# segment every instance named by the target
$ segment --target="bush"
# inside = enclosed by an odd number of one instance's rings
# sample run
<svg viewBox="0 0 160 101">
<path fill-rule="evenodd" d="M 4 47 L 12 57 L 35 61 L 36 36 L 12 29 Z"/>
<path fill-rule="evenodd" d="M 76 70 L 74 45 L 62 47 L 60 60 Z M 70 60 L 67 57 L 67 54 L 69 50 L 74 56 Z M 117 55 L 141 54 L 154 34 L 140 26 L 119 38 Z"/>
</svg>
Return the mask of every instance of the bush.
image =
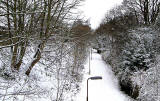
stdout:
<svg viewBox="0 0 160 101">
<path fill-rule="evenodd" d="M 160 30 L 160 14 L 157 18 L 156 22 L 155 23 L 155 28 L 159 30 Z"/>
<path fill-rule="evenodd" d="M 157 34 L 153 29 L 144 27 L 145 28 L 137 28 L 133 30 L 131 30 L 125 33 L 120 33 L 121 36 L 118 37 L 114 39 L 114 42 L 112 43 L 112 47 L 109 52 L 104 52 L 103 57 L 104 60 L 110 64 L 113 70 L 119 79 L 119 82 L 121 90 L 128 94 L 130 96 L 135 99 L 139 96 L 139 93 L 141 86 L 140 86 L 133 82 L 132 78 L 135 73 L 141 71 L 145 71 L 152 67 L 152 65 L 155 61 L 156 54 L 154 44 L 155 44 L 154 42 L 156 39 L 156 34 Z M 128 90 L 124 89 L 127 88 Z"/>
</svg>

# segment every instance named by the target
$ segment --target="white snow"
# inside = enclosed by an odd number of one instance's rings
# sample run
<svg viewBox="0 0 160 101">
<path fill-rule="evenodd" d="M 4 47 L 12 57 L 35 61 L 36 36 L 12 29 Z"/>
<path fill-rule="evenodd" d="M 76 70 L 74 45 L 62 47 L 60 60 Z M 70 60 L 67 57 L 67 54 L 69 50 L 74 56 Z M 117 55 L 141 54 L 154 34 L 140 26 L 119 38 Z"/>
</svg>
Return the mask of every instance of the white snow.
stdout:
<svg viewBox="0 0 160 101">
<path fill-rule="evenodd" d="M 89 62 L 88 61 L 85 65 L 85 72 L 84 79 L 83 79 L 80 92 L 78 93 L 76 97 L 76 101 L 86 101 L 87 87 L 86 89 L 87 82 L 87 78 L 93 76 L 102 76 L 103 79 L 101 80 L 89 80 L 89 92 L 88 101 L 128 101 L 127 98 L 119 89 L 117 80 L 112 71 L 109 65 L 108 65 L 102 60 L 101 55 L 97 54 L 98 53 L 93 53 L 92 55 L 92 59 L 90 63 L 91 65 L 91 75 L 88 75 Z"/>
</svg>

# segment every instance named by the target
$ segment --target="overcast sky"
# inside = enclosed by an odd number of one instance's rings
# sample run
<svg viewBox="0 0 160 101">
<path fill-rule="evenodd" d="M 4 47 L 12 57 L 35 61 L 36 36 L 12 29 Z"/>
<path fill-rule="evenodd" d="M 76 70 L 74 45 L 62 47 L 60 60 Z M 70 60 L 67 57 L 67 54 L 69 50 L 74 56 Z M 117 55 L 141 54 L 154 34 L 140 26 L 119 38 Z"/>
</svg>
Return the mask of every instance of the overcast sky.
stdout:
<svg viewBox="0 0 160 101">
<path fill-rule="evenodd" d="M 91 27 L 94 29 L 99 25 L 104 17 L 106 12 L 110 9 L 116 5 L 122 4 L 120 3 L 124 0 L 84 0 L 86 1 L 82 4 L 84 5 L 79 8 L 83 11 L 83 14 L 87 20 L 88 19 L 90 18 Z"/>
</svg>

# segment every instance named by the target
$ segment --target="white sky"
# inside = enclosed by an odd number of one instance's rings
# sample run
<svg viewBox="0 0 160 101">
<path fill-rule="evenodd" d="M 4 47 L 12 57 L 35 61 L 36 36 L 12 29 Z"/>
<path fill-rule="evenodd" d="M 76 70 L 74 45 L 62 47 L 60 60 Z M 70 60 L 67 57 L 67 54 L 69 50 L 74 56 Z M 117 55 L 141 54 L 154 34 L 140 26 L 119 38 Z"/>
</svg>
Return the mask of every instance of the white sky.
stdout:
<svg viewBox="0 0 160 101">
<path fill-rule="evenodd" d="M 85 0 L 83 7 L 82 5 L 80 9 L 85 13 L 83 13 L 85 17 L 85 18 L 90 19 L 91 27 L 94 29 L 98 27 L 105 15 L 107 11 L 116 5 L 118 5 L 124 0 Z"/>
</svg>

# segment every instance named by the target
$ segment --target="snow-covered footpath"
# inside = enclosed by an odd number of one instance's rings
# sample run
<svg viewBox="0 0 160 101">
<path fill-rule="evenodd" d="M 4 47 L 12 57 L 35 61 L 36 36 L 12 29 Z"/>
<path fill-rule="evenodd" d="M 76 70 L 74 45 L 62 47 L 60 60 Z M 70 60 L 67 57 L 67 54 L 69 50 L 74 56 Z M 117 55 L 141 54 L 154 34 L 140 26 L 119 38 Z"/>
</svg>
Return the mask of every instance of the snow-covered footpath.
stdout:
<svg viewBox="0 0 160 101">
<path fill-rule="evenodd" d="M 87 78 L 93 76 L 102 76 L 103 79 L 101 80 L 89 80 L 89 96 L 88 101 L 128 101 L 126 96 L 121 92 L 120 91 L 118 87 L 118 83 L 117 80 L 114 75 L 110 67 L 102 60 L 101 55 L 98 54 L 94 52 L 92 55 L 92 59 L 90 63 L 91 71 L 91 75 L 88 75 L 89 62 L 88 61 L 85 65 L 85 73 L 84 78 L 81 85 L 81 89 L 79 93 L 78 95 L 77 93 L 76 101 L 86 101 L 86 97 L 87 89 L 86 91 Z"/>
</svg>

